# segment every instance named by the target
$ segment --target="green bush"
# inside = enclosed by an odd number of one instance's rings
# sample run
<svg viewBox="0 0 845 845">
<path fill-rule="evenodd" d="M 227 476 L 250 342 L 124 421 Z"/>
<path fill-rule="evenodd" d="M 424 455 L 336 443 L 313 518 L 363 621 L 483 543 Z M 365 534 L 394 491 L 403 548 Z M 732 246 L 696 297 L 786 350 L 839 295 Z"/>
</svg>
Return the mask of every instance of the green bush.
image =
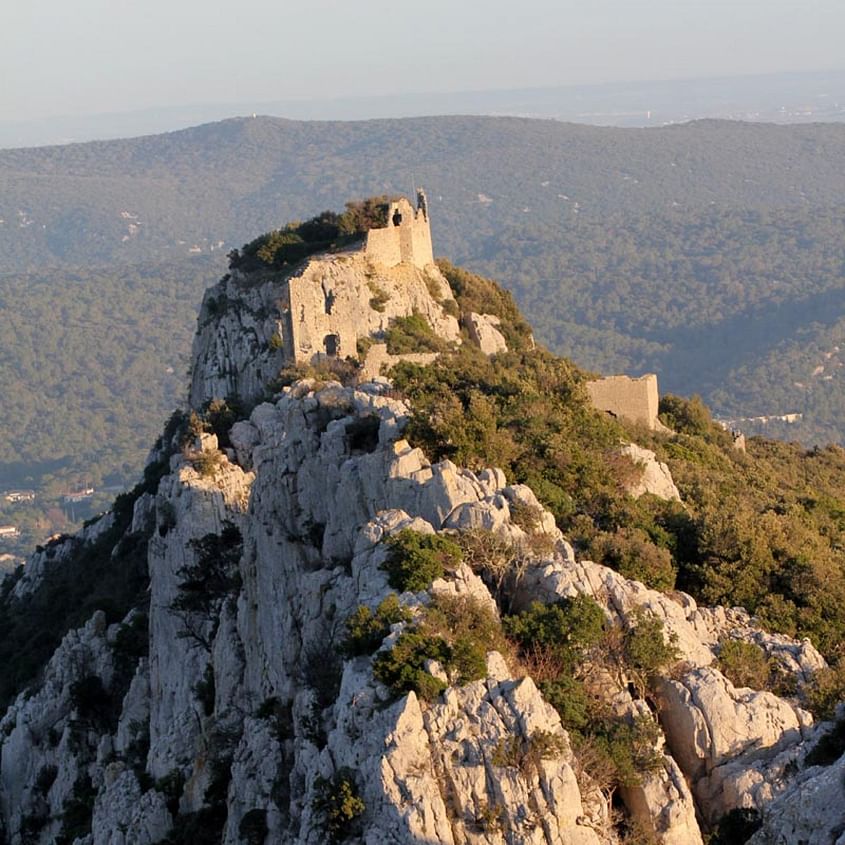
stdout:
<svg viewBox="0 0 845 845">
<path fill-rule="evenodd" d="M 445 668 L 451 657 L 451 650 L 445 640 L 439 636 L 427 634 L 418 630 L 412 630 L 401 634 L 392 648 L 377 655 L 373 664 L 374 676 L 397 695 L 401 695 L 412 690 L 423 700 L 431 701 L 447 687 L 444 683 L 430 674 L 424 667 L 428 660 L 436 660 Z"/>
<path fill-rule="evenodd" d="M 728 639 L 719 642 L 718 668 L 736 687 L 749 687 L 760 690 L 768 688 L 771 672 L 770 663 L 762 648 L 754 643 Z"/>
<path fill-rule="evenodd" d="M 386 304 L 390 301 L 390 294 L 382 288 L 373 280 L 368 280 L 367 285 L 372 295 L 369 301 L 369 307 L 379 313 L 384 313 Z"/>
<path fill-rule="evenodd" d="M 697 394 L 688 400 L 671 394 L 666 394 L 659 401 L 659 414 L 663 422 L 675 431 L 681 433 L 695 436 L 706 437 L 712 436 L 716 428 L 709 411 Z"/>
<path fill-rule="evenodd" d="M 590 545 L 590 554 L 597 561 L 617 571 L 627 578 L 640 581 L 650 588 L 662 591 L 674 589 L 676 576 L 669 550 L 655 545 L 644 531 L 637 527 L 618 527 L 613 533 L 599 533 Z"/>
<path fill-rule="evenodd" d="M 449 343 L 437 335 L 423 315 L 416 312 L 408 316 L 394 318 L 384 335 L 388 353 L 396 355 L 401 354 L 433 352 L 443 352 L 449 348 Z"/>
<path fill-rule="evenodd" d="M 667 642 L 664 632 L 663 622 L 660 618 L 640 608 L 635 608 L 630 617 L 633 623 L 625 632 L 623 638 L 623 650 L 625 667 L 633 677 L 642 697 L 653 679 L 668 668 L 678 660 L 678 651 L 676 645 L 676 638 L 673 634 Z"/>
<path fill-rule="evenodd" d="M 583 731 L 588 727 L 591 717 L 592 698 L 588 693 L 583 681 L 571 675 L 562 673 L 551 679 L 542 681 L 538 685 L 544 697 L 555 709 L 559 715 L 563 726 L 568 730 Z"/>
<path fill-rule="evenodd" d="M 215 475 L 224 461 L 224 455 L 218 450 L 213 451 L 197 451 L 188 453 L 188 460 L 200 476 L 204 478 L 209 478 Z"/>
<path fill-rule="evenodd" d="M 358 336 L 356 343 L 356 350 L 358 357 L 361 362 L 365 362 L 370 349 L 376 342 L 374 338 L 367 336 Z"/>
<path fill-rule="evenodd" d="M 341 769 L 330 780 L 319 776 L 314 783 L 315 792 L 312 804 L 313 810 L 330 842 L 341 843 L 356 834 L 360 826 L 360 819 L 366 810 L 366 806 L 359 793 L 354 773 L 348 769 Z"/>
<path fill-rule="evenodd" d="M 825 766 L 833 764 L 845 753 L 845 717 L 838 720 L 831 729 L 821 736 L 804 760 L 805 765 L 810 766 L 818 765 Z"/>
<path fill-rule="evenodd" d="M 829 720 L 833 718 L 838 704 L 845 701 L 845 660 L 840 660 L 840 662 L 815 673 L 808 687 L 805 691 L 807 707 L 817 719 Z"/>
<path fill-rule="evenodd" d="M 500 740 L 491 757 L 491 761 L 495 766 L 515 768 L 524 776 L 529 777 L 538 770 L 542 760 L 559 758 L 568 748 L 565 737 L 539 730 L 527 738 L 519 735 L 514 735 Z"/>
<path fill-rule="evenodd" d="M 383 196 L 347 203 L 345 211 L 339 214 L 331 211 L 326 211 L 304 222 L 295 222 L 260 236 L 240 249 L 229 252 L 229 267 L 247 272 L 263 269 L 278 269 L 298 262 L 318 252 L 333 251 L 362 240 L 370 228 L 381 228 L 387 225 L 389 197 Z"/>
<path fill-rule="evenodd" d="M 273 332 L 268 342 L 268 348 L 274 351 L 284 349 L 284 341 L 281 335 L 278 330 Z"/>
<path fill-rule="evenodd" d="M 95 729 L 106 729 L 113 720 L 114 703 L 109 692 L 104 686 L 101 678 L 96 675 L 88 675 L 73 683 L 70 688 L 70 700 L 80 720 Z"/>
<path fill-rule="evenodd" d="M 182 623 L 178 636 L 191 640 L 210 652 L 212 639 L 218 623 L 218 614 L 224 598 L 238 592 L 241 585 L 239 563 L 243 547 L 241 532 L 233 522 L 225 521 L 220 534 L 210 533 L 197 540 L 188 541 L 196 556 L 195 561 L 181 568 L 178 573 L 180 578 L 177 595 L 168 608 Z"/>
<path fill-rule="evenodd" d="M 360 605 L 346 621 L 347 634 L 343 646 L 344 652 L 351 656 L 371 654 L 377 650 L 393 625 L 400 622 L 410 622 L 412 618 L 411 612 L 399 603 L 398 596 L 390 593 L 377 607 L 375 613 L 367 606 Z"/>
<path fill-rule="evenodd" d="M 59 833 L 55 841 L 56 845 L 70 845 L 78 838 L 82 838 L 90 834 L 94 802 L 97 792 L 87 774 L 83 774 L 78 776 L 75 782 L 72 794 L 65 800 L 61 817 L 62 825 Z"/>
<path fill-rule="evenodd" d="M 435 579 L 443 577 L 446 572 L 454 570 L 461 563 L 461 549 L 455 542 L 446 536 L 435 534 L 424 534 L 408 529 L 404 529 L 387 538 L 385 543 L 391 552 L 382 567 L 388 574 L 390 586 L 400 591 L 419 591 L 427 589 Z"/>
<path fill-rule="evenodd" d="M 709 840 L 709 845 L 743 845 L 762 827 L 762 821 L 759 811 L 754 808 L 734 808 L 719 820 Z"/>
<path fill-rule="evenodd" d="M 445 684 L 425 670 L 427 660 L 436 660 L 455 683 L 460 685 L 486 677 L 486 653 L 492 649 L 507 653 L 508 646 L 497 618 L 486 605 L 472 598 L 437 595 L 416 627 L 402 633 L 389 651 L 379 653 L 374 660 L 374 675 L 398 696 L 413 689 L 423 700 L 432 700 L 444 690 Z"/>
<path fill-rule="evenodd" d="M 535 601 L 528 610 L 504 620 L 505 632 L 516 641 L 524 651 L 541 648 L 550 651 L 563 667 L 571 670 L 588 652 L 600 642 L 605 632 L 606 620 L 603 610 L 592 598 L 583 594 L 574 597 L 561 599 L 557 603 L 545 605 Z"/>
<path fill-rule="evenodd" d="M 605 792 L 611 792 L 620 786 L 631 787 L 640 785 L 642 773 L 657 770 L 662 763 L 662 756 L 656 749 L 660 731 L 655 721 L 650 716 L 639 716 L 632 722 L 624 718 L 602 714 L 593 720 L 588 731 L 583 733 L 575 732 L 572 737 L 577 759 L 596 785 Z"/>
<path fill-rule="evenodd" d="M 509 349 L 516 350 L 523 349 L 531 345 L 532 332 L 530 327 L 519 311 L 511 294 L 492 281 L 455 266 L 445 259 L 437 259 L 437 265 L 448 281 L 457 301 L 459 311 L 465 314 L 471 312 L 489 314 L 500 317 L 501 322 L 500 329 L 505 337 Z"/>
</svg>

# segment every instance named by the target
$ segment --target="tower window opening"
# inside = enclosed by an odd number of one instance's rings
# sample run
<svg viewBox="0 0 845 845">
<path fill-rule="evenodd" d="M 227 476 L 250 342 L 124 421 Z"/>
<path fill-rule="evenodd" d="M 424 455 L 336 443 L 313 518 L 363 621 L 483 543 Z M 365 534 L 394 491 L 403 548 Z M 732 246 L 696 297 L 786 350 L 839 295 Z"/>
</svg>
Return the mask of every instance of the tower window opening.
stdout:
<svg viewBox="0 0 845 845">
<path fill-rule="evenodd" d="M 325 354 L 329 357 L 337 357 L 341 340 L 337 334 L 330 334 L 325 336 L 324 341 Z"/>
</svg>

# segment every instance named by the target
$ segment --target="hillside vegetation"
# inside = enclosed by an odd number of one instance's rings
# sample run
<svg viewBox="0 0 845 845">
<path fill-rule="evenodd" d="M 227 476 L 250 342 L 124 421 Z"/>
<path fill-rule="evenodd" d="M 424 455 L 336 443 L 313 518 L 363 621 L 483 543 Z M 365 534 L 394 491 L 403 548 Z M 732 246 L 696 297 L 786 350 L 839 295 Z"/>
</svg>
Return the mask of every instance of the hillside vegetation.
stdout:
<svg viewBox="0 0 845 845">
<path fill-rule="evenodd" d="M 805 449 L 795 445 L 754 437 L 745 454 L 734 449 L 731 435 L 714 423 L 702 402 L 666 395 L 661 402 L 661 419 L 676 432 L 667 437 L 592 411 L 585 395 L 586 374 L 569 361 L 530 346 L 522 319 L 491 282 L 443 263 L 463 311 L 482 305 L 503 319 L 512 351 L 489 358 L 468 342 L 455 352 L 444 354 L 430 367 L 401 364 L 392 371 L 395 386 L 411 401 L 414 413 L 407 435 L 433 458 L 449 458 L 466 467 L 501 466 L 512 481 L 529 484 L 582 554 L 660 590 L 683 589 L 707 604 L 745 607 L 772 631 L 808 637 L 833 660 L 840 658 L 845 637 L 845 448 Z M 640 470 L 618 452 L 619 443 L 629 440 L 651 447 L 670 466 L 684 505 L 647 496 L 635 500 L 625 493 L 624 485 L 637 477 Z"/>
</svg>

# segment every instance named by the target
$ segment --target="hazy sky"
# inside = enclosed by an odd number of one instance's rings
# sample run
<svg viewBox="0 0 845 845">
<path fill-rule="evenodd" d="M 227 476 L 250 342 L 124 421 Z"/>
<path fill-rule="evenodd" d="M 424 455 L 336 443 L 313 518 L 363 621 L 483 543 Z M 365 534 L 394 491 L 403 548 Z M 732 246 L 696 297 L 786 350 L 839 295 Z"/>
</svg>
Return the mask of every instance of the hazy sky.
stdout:
<svg viewBox="0 0 845 845">
<path fill-rule="evenodd" d="M 845 7 L 843 0 L 503 0 L 237 0 L 2 0 L 0 19 L 0 120 L 29 119 L 53 115 L 110 112 L 186 104 L 562 85 L 612 81 L 653 80 L 797 70 L 824 70 L 844 67 Z"/>
</svg>

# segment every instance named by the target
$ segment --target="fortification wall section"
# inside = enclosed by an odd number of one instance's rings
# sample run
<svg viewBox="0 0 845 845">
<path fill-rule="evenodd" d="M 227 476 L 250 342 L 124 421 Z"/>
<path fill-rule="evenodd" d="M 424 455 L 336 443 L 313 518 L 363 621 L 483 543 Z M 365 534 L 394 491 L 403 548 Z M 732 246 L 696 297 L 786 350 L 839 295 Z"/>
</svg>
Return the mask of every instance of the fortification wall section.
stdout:
<svg viewBox="0 0 845 845">
<path fill-rule="evenodd" d="M 422 212 L 418 212 L 418 217 L 411 228 L 411 246 L 413 259 L 412 263 L 421 268 L 422 268 L 434 262 L 433 249 L 429 220 L 423 218 Z"/>
<path fill-rule="evenodd" d="M 368 230 L 364 252 L 366 256 L 372 260 L 387 267 L 392 267 L 404 262 L 422 268 L 433 263 L 433 250 L 427 208 L 422 205 L 416 210 L 406 199 L 402 199 L 390 204 L 388 212 L 388 222 L 385 228 Z"/>
<path fill-rule="evenodd" d="M 297 363 L 310 363 L 316 355 L 323 354 L 341 358 L 357 355 L 358 324 L 361 320 L 361 301 L 357 289 L 341 286 L 334 286 L 329 290 L 309 274 L 291 279 L 288 284 L 288 298 L 290 305 L 292 359 Z"/>
<path fill-rule="evenodd" d="M 629 421 L 646 425 L 650 430 L 664 430 L 664 426 L 657 419 L 659 399 L 657 376 L 653 373 L 637 378 L 621 375 L 609 377 L 586 383 L 587 391 L 593 406 L 597 409 Z"/>
<path fill-rule="evenodd" d="M 367 234 L 365 253 L 368 258 L 387 267 L 397 266 L 402 260 L 402 255 L 399 234 L 399 230 L 391 225 L 386 228 L 369 230 Z"/>
<path fill-rule="evenodd" d="M 361 370 L 361 378 L 366 379 L 371 379 L 382 374 L 382 371 L 388 369 L 401 361 L 405 361 L 424 366 L 432 363 L 438 358 L 438 353 L 409 353 L 393 355 L 387 352 L 387 345 L 382 343 L 372 345 L 368 351 Z"/>
</svg>

